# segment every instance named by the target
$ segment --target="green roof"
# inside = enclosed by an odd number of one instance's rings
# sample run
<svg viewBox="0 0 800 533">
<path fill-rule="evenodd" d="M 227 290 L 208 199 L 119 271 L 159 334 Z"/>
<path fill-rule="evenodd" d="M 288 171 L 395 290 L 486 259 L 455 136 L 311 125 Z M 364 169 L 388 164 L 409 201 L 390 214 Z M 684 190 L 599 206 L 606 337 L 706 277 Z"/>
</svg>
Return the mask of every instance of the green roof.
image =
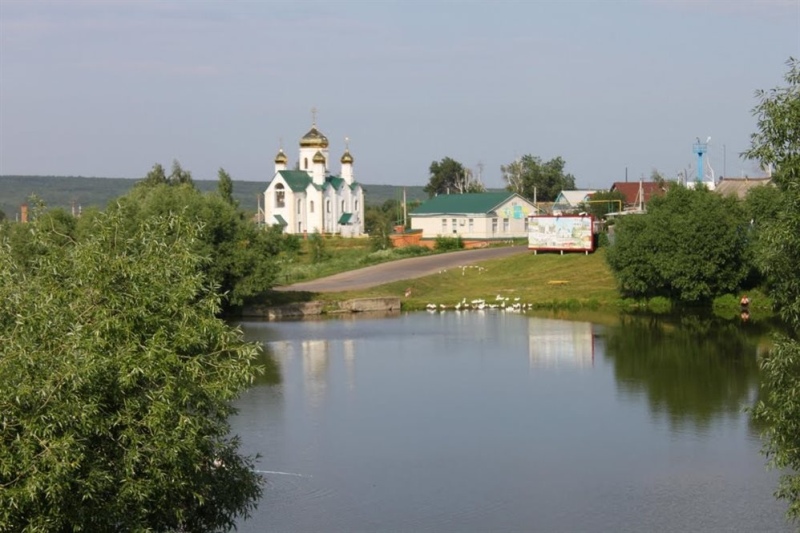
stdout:
<svg viewBox="0 0 800 533">
<path fill-rule="evenodd" d="M 412 215 L 464 214 L 486 214 L 490 213 L 513 196 L 517 196 L 514 192 L 500 192 L 478 193 L 439 195 L 428 200 L 410 213 Z"/>
<path fill-rule="evenodd" d="M 274 217 L 278 222 L 278 224 L 284 227 L 288 226 L 288 224 L 284 218 L 280 215 L 279 214 L 275 214 Z"/>
<path fill-rule="evenodd" d="M 313 181 L 310 175 L 306 171 L 292 170 L 285 170 L 277 172 L 286 182 L 292 191 L 297 192 L 301 192 L 306 190 L 309 184 Z"/>
<path fill-rule="evenodd" d="M 339 189 L 344 181 L 341 177 L 337 176 L 328 176 L 325 178 L 326 184 L 332 185 L 335 189 Z"/>
<path fill-rule="evenodd" d="M 352 213 L 343 213 L 340 218 L 338 222 L 340 224 L 347 224 L 349 223 L 352 216 Z"/>
</svg>

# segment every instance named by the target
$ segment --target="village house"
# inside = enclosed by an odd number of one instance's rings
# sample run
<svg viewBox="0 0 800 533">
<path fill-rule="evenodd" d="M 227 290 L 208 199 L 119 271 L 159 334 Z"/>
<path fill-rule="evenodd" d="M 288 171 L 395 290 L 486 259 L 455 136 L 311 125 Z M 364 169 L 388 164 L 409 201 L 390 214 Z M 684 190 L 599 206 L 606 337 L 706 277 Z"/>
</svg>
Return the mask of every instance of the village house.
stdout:
<svg viewBox="0 0 800 533">
<path fill-rule="evenodd" d="M 535 205 L 518 194 L 510 192 L 487 192 L 481 193 L 439 195 L 427 200 L 409 214 L 411 229 L 422 232 L 422 239 L 434 239 L 438 237 L 460 237 L 465 240 L 482 240 L 526 238 L 528 231 L 528 216 L 535 213 Z"/>
<path fill-rule="evenodd" d="M 571 213 L 579 211 L 584 208 L 581 205 L 590 200 L 592 195 L 598 191 L 595 190 L 562 190 L 556 198 L 553 204 L 552 209 L 553 214 L 567 213 Z"/>
<path fill-rule="evenodd" d="M 610 192 L 618 191 L 624 197 L 622 209 L 633 209 L 644 210 L 652 197 L 665 194 L 667 187 L 666 182 L 662 183 L 658 182 L 648 182 L 641 181 L 637 182 L 613 182 Z"/>
</svg>

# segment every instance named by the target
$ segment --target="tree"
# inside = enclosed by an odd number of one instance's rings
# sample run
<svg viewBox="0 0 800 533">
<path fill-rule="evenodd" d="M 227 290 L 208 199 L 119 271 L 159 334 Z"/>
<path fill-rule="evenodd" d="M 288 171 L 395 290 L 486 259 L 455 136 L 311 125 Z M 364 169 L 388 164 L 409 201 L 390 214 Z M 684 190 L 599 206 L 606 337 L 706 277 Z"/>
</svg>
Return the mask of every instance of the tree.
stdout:
<svg viewBox="0 0 800 533">
<path fill-rule="evenodd" d="M 276 258 L 281 249 L 281 236 L 275 232 L 262 231 L 243 213 L 217 195 L 200 193 L 191 183 L 176 184 L 168 182 L 153 186 L 138 186 L 122 197 L 109 210 L 123 209 L 135 228 L 138 222 L 157 215 L 165 216 L 171 213 L 184 213 L 203 227 L 194 243 L 195 250 L 210 259 L 203 267 L 206 274 L 224 296 L 225 307 L 242 305 L 248 299 L 263 293 L 272 287 L 279 271 Z"/>
<path fill-rule="evenodd" d="M 575 190 L 575 185 L 574 175 L 564 173 L 565 162 L 560 156 L 544 163 L 541 158 L 530 155 L 524 155 L 523 157 L 507 165 L 500 166 L 509 191 L 515 192 L 530 200 L 550 202 L 554 200 L 562 190 Z"/>
<path fill-rule="evenodd" d="M 40 217 L 29 224 L 34 246 L 42 252 L 31 261 L 17 262 L 7 239 L 0 241 L 0 523 L 4 531 L 213 531 L 233 526 L 235 518 L 253 509 L 260 495 L 260 477 L 253 469 L 252 459 L 239 454 L 237 438 L 229 436 L 228 419 L 234 412 L 230 402 L 253 381 L 258 346 L 244 342 L 241 333 L 216 317 L 222 302 L 203 271 L 206 259 L 195 251 L 194 243 L 200 236 L 200 226 L 184 213 L 137 220 L 132 224 L 123 210 L 98 214 L 91 236 L 81 242 L 62 238 Z"/>
<path fill-rule="evenodd" d="M 607 213 L 621 211 L 626 199 L 624 194 L 618 190 L 613 191 L 598 191 L 591 196 L 591 202 L 587 203 L 583 206 L 583 210 L 598 218 L 605 217 Z"/>
<path fill-rule="evenodd" d="M 225 202 L 235 207 L 238 207 L 238 203 L 233 199 L 233 182 L 229 174 L 221 167 L 218 172 L 218 193 Z"/>
<path fill-rule="evenodd" d="M 440 194 L 447 194 L 459 192 L 463 192 L 466 170 L 460 162 L 454 160 L 449 157 L 445 157 L 439 162 L 435 161 L 431 163 L 429 170 L 430 174 L 429 183 L 422 189 L 431 197 Z"/>
<path fill-rule="evenodd" d="M 757 118 L 758 131 L 751 136 L 751 147 L 744 155 L 749 158 L 774 167 L 773 180 L 784 196 L 774 220 L 766 222 L 760 231 L 755 253 L 758 268 L 767 279 L 769 292 L 783 319 L 789 325 L 789 334 L 778 336 L 769 354 L 760 361 L 766 398 L 754 407 L 754 417 L 765 424 L 763 436 L 765 440 L 764 451 L 773 467 L 784 470 L 776 495 L 789 501 L 788 517 L 800 520 L 800 62 L 791 58 L 787 63 L 789 70 L 785 76 L 786 86 L 756 93 L 759 102 L 752 111 Z"/>
<path fill-rule="evenodd" d="M 702 187 L 696 190 L 675 186 L 670 188 L 665 196 L 652 198 L 647 214 L 622 216 L 615 225 L 614 245 L 608 249 L 607 260 L 623 293 L 638 298 L 662 296 L 686 303 L 704 303 L 717 296 L 737 290 L 749 272 L 745 251 L 747 236 L 747 226 L 742 205 L 736 198 L 720 196 Z"/>
</svg>

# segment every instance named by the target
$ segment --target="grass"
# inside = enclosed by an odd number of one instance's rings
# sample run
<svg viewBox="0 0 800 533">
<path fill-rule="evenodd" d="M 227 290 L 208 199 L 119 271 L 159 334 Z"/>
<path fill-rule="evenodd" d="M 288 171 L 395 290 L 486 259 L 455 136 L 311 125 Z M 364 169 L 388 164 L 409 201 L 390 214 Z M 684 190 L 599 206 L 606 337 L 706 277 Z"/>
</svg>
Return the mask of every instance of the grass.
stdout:
<svg viewBox="0 0 800 533">
<path fill-rule="evenodd" d="M 482 299 L 488 304 L 501 304 L 500 296 L 507 305 L 516 302 L 528 304 L 535 309 L 562 309 L 566 310 L 595 309 L 618 305 L 620 298 L 613 276 L 606 263 L 604 249 L 591 254 L 542 254 L 524 253 L 507 258 L 488 261 L 441 271 L 431 276 L 391 283 L 359 291 L 317 294 L 314 298 L 325 301 L 337 301 L 351 298 L 396 296 L 401 298 L 403 310 L 420 310 L 431 304 L 453 308 L 458 302 Z M 404 296 L 410 288 L 410 296 Z"/>
</svg>

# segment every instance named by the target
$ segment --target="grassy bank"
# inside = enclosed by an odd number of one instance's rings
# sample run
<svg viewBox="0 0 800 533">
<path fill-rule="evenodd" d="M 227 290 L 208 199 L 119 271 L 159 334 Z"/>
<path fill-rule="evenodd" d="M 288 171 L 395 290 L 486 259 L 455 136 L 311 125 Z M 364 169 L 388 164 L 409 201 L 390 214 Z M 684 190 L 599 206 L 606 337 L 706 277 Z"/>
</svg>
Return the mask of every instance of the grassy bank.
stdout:
<svg viewBox="0 0 800 533">
<path fill-rule="evenodd" d="M 431 276 L 391 283 L 359 291 L 318 294 L 317 299 L 325 301 L 335 301 L 352 298 L 396 296 L 402 298 L 403 310 L 422 310 L 429 304 L 451 308 L 462 301 L 470 302 L 481 299 L 488 305 L 528 304 L 531 308 L 596 308 L 616 305 L 620 300 L 614 279 L 606 263 L 604 250 L 600 250 L 593 254 L 524 254 L 441 271 Z"/>
<path fill-rule="evenodd" d="M 524 309 L 553 312 L 564 311 L 568 313 L 616 310 L 669 313 L 674 310 L 673 303 L 661 296 L 643 302 L 623 298 L 617 288 L 616 282 L 606 260 L 604 247 L 591 254 L 573 253 L 563 255 L 552 253 L 534 255 L 532 252 L 445 270 L 429 276 L 386 284 L 363 290 L 328 293 L 281 293 L 275 295 L 274 304 L 313 300 L 333 303 L 354 298 L 399 297 L 405 311 L 423 310 L 434 304 L 439 309 L 453 309 L 460 304 L 462 308 L 476 300 L 483 300 L 486 307 L 518 304 Z M 314 278 L 403 257 L 399 250 L 369 252 L 367 241 L 341 240 L 328 240 L 330 257 L 320 264 L 309 263 L 305 247 L 285 274 L 294 282 Z M 713 304 L 713 313 L 726 318 L 738 318 L 738 296 L 727 295 L 719 298 Z M 751 296 L 751 309 L 760 319 L 772 316 L 770 299 L 760 291 L 752 291 Z"/>
</svg>

